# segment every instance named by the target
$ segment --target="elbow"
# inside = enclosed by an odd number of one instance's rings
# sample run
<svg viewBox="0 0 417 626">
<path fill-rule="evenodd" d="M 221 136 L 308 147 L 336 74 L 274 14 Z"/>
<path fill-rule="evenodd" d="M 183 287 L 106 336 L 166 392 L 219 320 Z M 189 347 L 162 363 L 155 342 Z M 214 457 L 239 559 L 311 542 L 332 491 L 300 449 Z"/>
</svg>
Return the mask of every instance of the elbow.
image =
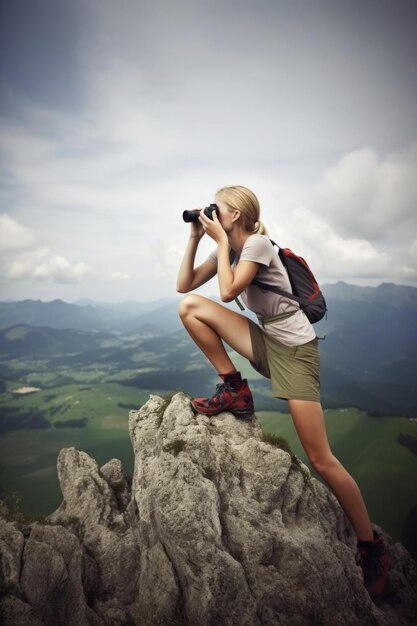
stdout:
<svg viewBox="0 0 417 626">
<path fill-rule="evenodd" d="M 229 293 L 225 293 L 221 294 L 221 301 L 227 303 L 232 301 L 236 298 L 237 294 Z"/>
<path fill-rule="evenodd" d="M 234 301 L 242 292 L 242 288 L 237 288 L 232 285 L 230 285 L 229 289 L 225 289 L 221 290 L 220 295 L 221 301 L 227 303 Z"/>
<path fill-rule="evenodd" d="M 176 289 L 177 293 L 184 294 L 186 294 L 193 290 L 193 286 L 192 283 L 178 281 L 176 285 Z"/>
</svg>

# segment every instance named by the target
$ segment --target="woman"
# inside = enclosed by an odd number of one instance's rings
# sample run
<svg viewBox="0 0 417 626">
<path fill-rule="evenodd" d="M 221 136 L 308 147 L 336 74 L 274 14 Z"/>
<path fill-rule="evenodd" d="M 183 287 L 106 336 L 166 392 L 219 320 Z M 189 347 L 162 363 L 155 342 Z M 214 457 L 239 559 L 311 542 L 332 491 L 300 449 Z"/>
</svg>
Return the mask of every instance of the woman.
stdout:
<svg viewBox="0 0 417 626">
<path fill-rule="evenodd" d="M 372 528 L 364 502 L 357 484 L 332 453 L 328 442 L 320 399 L 319 367 L 320 363 L 318 344 L 314 329 L 296 302 L 250 284 L 255 279 L 291 292 L 288 276 L 260 220 L 260 207 L 255 194 L 241 185 L 221 188 L 214 197 L 219 210 L 211 220 L 200 210 L 199 222 L 192 222 L 190 236 L 178 275 L 177 290 L 181 293 L 191 292 L 205 283 L 217 274 L 221 300 L 228 303 L 240 295 L 248 308 L 257 314 L 261 327 L 246 317 L 202 296 L 188 294 L 180 304 L 180 317 L 189 334 L 217 371 L 222 381 L 211 398 L 194 398 L 191 403 L 195 411 L 210 416 L 227 410 L 242 418 L 254 414 L 252 394 L 247 382 L 236 369 L 224 347 L 223 340 L 234 350 L 248 359 L 260 373 L 271 379 L 273 396 L 288 400 L 289 408 L 300 441 L 313 467 L 332 489 L 350 521 L 358 539 L 358 547 L 365 585 L 371 595 L 379 595 L 382 591 L 387 580 L 388 554 L 382 539 Z M 217 245 L 217 249 L 198 267 L 194 267 L 195 255 L 200 241 L 206 233 Z"/>
</svg>

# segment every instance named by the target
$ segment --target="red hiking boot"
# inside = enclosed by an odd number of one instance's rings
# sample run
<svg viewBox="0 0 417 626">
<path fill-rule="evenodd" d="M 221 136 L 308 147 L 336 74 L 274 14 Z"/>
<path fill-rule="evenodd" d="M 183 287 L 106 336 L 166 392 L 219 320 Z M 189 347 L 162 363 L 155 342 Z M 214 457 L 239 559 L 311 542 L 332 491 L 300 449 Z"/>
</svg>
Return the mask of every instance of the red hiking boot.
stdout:
<svg viewBox="0 0 417 626">
<path fill-rule="evenodd" d="M 389 555 L 385 544 L 382 537 L 374 530 L 374 540 L 371 542 L 358 542 L 359 560 L 359 564 L 362 568 L 364 580 L 364 584 L 370 596 L 374 597 L 381 594 L 387 582 L 388 576 Z"/>
<path fill-rule="evenodd" d="M 254 406 L 252 394 L 245 378 L 239 389 L 235 389 L 229 382 L 224 382 L 217 385 L 215 394 L 210 398 L 194 398 L 191 402 L 193 409 L 197 412 L 205 415 L 212 416 L 225 411 L 230 411 L 236 416 L 242 418 L 251 416 L 254 412 Z"/>
</svg>

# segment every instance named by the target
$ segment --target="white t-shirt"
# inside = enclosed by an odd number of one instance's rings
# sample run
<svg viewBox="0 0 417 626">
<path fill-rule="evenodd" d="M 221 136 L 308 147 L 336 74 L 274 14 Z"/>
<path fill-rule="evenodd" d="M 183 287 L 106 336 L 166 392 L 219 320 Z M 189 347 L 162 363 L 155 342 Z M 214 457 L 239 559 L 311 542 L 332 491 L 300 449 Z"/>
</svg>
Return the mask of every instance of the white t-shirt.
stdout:
<svg viewBox="0 0 417 626">
<path fill-rule="evenodd" d="M 313 327 L 304 313 L 300 308 L 298 303 L 285 297 L 260 288 L 254 285 L 249 285 L 240 295 L 247 308 L 254 312 L 258 318 L 268 318 L 296 310 L 295 314 L 286 319 L 265 324 L 264 331 L 273 338 L 288 346 L 296 346 L 304 344 L 314 339 L 316 335 Z M 256 276 L 256 280 L 271 285 L 278 287 L 292 294 L 291 287 L 287 272 L 280 259 L 276 250 L 266 235 L 255 234 L 249 236 L 245 242 L 240 257 L 234 254 L 233 265 L 240 261 L 251 261 L 261 264 Z M 207 259 L 217 265 L 217 249 Z"/>
</svg>

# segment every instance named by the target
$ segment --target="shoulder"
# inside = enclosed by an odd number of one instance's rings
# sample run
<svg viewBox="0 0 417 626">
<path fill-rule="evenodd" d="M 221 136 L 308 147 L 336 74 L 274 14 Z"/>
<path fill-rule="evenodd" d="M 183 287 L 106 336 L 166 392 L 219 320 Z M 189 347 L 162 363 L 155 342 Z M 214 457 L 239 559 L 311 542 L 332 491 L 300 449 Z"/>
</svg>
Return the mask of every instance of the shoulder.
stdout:
<svg viewBox="0 0 417 626">
<path fill-rule="evenodd" d="M 266 265 L 269 265 L 275 253 L 274 248 L 268 236 L 257 234 L 253 234 L 247 238 L 244 244 L 240 258 L 242 260 L 249 260 L 259 262 Z"/>
<path fill-rule="evenodd" d="M 248 237 L 243 247 L 242 252 L 246 250 L 274 251 L 273 245 L 270 240 L 268 236 L 259 234 L 253 234 Z"/>
</svg>

